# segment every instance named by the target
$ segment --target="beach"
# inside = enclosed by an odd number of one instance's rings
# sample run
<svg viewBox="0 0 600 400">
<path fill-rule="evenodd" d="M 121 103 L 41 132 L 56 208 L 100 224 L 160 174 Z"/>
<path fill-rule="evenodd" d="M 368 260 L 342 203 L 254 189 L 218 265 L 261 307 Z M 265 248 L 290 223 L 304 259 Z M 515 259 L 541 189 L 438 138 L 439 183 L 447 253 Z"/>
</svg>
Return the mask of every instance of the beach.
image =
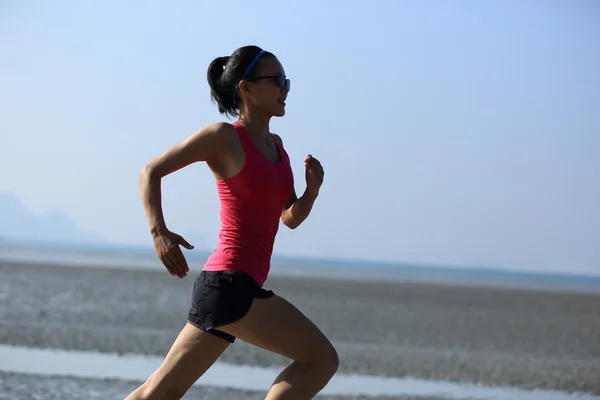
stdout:
<svg viewBox="0 0 600 400">
<path fill-rule="evenodd" d="M 340 356 L 340 373 L 414 378 L 426 380 L 481 384 L 486 386 L 552 390 L 600 395 L 600 294 L 490 288 L 468 286 L 328 279 L 272 275 L 264 286 L 290 301 L 314 321 L 333 342 Z M 108 353 L 164 356 L 186 320 L 193 282 L 200 269 L 193 267 L 187 278 L 180 280 L 161 270 L 128 269 L 91 267 L 81 268 L 28 263 L 0 262 L 0 344 L 32 348 L 47 348 Z M 140 382 L 29 375 L 0 371 L 0 398 L 76 398 L 65 394 L 43 397 L 19 397 L 19 389 L 50 393 L 47 388 L 72 387 L 73 393 L 95 389 L 100 395 L 85 398 L 120 398 Z M 288 359 L 238 341 L 219 358 L 224 363 L 270 367 L 282 367 L 290 363 Z M 265 398 L 263 393 L 208 387 L 193 387 L 187 398 L 213 398 L 210 393 L 226 390 L 214 398 L 235 399 Z M 389 398 L 414 399 L 418 397 L 400 396 Z M 361 398 L 332 396 L 320 398 Z"/>
</svg>

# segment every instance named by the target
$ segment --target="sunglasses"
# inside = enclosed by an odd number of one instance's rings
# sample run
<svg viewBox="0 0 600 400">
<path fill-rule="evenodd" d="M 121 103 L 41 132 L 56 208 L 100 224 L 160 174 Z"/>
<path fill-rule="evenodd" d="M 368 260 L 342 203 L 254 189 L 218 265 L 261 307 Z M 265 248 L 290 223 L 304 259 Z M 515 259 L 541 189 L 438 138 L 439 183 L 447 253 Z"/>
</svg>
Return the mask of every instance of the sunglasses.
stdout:
<svg viewBox="0 0 600 400">
<path fill-rule="evenodd" d="M 274 80 L 276 84 L 279 88 L 283 88 L 285 87 L 287 91 L 289 91 L 291 87 L 291 83 L 289 78 L 288 80 L 286 77 L 281 74 L 275 74 L 277 75 L 262 76 L 249 78 L 245 79 L 249 81 L 259 80 L 270 79 Z"/>
</svg>

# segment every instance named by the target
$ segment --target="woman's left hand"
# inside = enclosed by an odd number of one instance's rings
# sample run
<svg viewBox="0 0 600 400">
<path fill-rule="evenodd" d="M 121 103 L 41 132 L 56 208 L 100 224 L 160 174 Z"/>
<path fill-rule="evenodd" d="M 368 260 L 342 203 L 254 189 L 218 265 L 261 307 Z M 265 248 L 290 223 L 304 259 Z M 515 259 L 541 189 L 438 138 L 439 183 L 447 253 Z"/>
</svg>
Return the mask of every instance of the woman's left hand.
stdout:
<svg viewBox="0 0 600 400">
<path fill-rule="evenodd" d="M 311 195 L 316 197 L 318 194 L 324 178 L 324 171 L 322 166 L 320 162 L 310 154 L 305 158 L 305 162 L 306 174 L 305 172 L 307 187 L 307 192 Z"/>
</svg>

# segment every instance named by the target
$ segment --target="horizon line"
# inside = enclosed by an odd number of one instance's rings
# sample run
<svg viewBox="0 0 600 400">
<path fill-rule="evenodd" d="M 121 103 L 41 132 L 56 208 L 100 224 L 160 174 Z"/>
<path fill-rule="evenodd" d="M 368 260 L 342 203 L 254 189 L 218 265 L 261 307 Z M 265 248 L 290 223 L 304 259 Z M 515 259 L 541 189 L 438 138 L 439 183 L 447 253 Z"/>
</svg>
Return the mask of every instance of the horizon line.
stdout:
<svg viewBox="0 0 600 400">
<path fill-rule="evenodd" d="M 600 271 L 569 271 L 518 269 L 508 267 L 487 265 L 447 264 L 428 262 L 417 262 L 394 260 L 372 260 L 360 258 L 324 257 L 304 255 L 278 254 L 274 252 L 272 260 L 302 261 L 321 262 L 328 263 L 357 265 L 370 264 L 381 267 L 400 268 L 425 268 L 430 270 L 445 271 L 503 273 L 536 276 L 571 277 L 600 279 Z M 83 251 L 114 250 L 130 250 L 148 252 L 154 252 L 154 248 L 150 245 L 138 245 L 115 242 L 75 241 L 76 242 L 41 240 L 30 240 L 0 236 L 0 248 L 6 245 L 32 249 L 41 248 L 56 250 L 64 250 Z M 209 248 L 194 248 L 197 252 L 209 254 L 214 250 Z"/>
</svg>

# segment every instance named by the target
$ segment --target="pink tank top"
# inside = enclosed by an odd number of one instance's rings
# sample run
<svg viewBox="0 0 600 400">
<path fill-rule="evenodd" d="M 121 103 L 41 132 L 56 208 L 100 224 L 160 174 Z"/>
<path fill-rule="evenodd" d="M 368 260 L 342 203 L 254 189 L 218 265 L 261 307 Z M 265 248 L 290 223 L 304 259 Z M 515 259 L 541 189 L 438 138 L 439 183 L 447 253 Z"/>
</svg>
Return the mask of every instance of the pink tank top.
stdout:
<svg viewBox="0 0 600 400">
<path fill-rule="evenodd" d="M 280 161 L 276 164 L 269 160 L 256 146 L 243 126 L 235 121 L 236 128 L 245 152 L 245 162 L 240 172 L 231 178 L 216 181 L 221 207 L 220 213 L 221 225 L 218 245 L 207 261 L 203 269 L 207 271 L 229 270 L 246 272 L 254 278 L 261 287 L 267 279 L 275 237 L 278 230 L 281 214 L 293 191 L 294 181 L 289 158 L 282 145 L 273 137 L 280 154 Z"/>
</svg>

